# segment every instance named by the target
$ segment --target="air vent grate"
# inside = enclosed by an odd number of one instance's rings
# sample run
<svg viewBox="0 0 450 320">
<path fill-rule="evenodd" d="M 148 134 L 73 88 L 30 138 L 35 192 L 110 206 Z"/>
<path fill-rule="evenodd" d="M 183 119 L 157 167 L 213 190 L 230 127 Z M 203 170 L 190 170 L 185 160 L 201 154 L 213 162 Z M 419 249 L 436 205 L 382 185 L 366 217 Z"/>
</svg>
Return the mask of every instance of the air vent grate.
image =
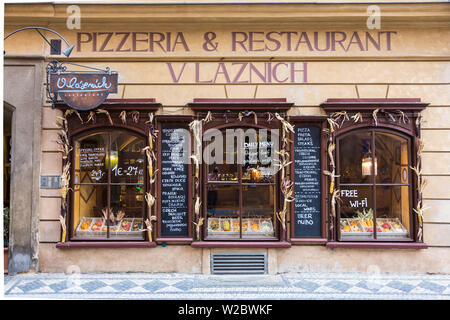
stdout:
<svg viewBox="0 0 450 320">
<path fill-rule="evenodd" d="M 267 269 L 266 253 L 211 253 L 211 270 L 212 274 L 265 274 Z"/>
</svg>

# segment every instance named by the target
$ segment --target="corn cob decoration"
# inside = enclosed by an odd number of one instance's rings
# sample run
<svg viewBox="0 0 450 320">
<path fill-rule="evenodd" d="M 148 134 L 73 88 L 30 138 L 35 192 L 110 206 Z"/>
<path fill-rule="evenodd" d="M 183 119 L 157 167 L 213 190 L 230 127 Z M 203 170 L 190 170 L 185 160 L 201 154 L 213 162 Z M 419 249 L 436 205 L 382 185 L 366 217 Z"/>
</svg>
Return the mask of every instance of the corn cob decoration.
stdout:
<svg viewBox="0 0 450 320">
<path fill-rule="evenodd" d="M 208 112 L 204 119 L 200 120 L 194 120 L 188 125 L 193 135 L 194 139 L 194 153 L 189 158 L 193 160 L 195 169 L 194 173 L 195 177 L 194 182 L 195 186 L 194 188 L 195 196 L 196 200 L 194 204 L 194 212 L 197 218 L 197 222 L 192 221 L 196 228 L 196 237 L 198 241 L 200 238 L 200 228 L 203 224 L 204 218 L 200 217 L 201 206 L 199 185 L 200 173 L 201 151 L 202 144 L 201 137 L 203 129 L 202 128 L 202 124 L 213 120 L 211 111 Z"/>
<path fill-rule="evenodd" d="M 280 151 L 276 153 L 280 156 L 280 160 L 274 160 L 276 166 L 278 166 L 281 171 L 280 177 L 281 181 L 281 191 L 283 195 L 283 207 L 280 212 L 276 212 L 276 217 L 280 222 L 284 230 L 286 230 L 286 219 L 288 211 L 288 206 L 289 202 L 295 201 L 294 194 L 294 184 L 287 178 L 286 173 L 289 167 L 292 163 L 292 161 L 288 161 L 289 159 L 289 154 L 286 149 L 289 142 L 292 142 L 288 138 L 289 132 L 295 133 L 294 126 L 287 121 L 277 113 L 275 113 L 275 117 L 282 123 L 282 146 Z"/>
<path fill-rule="evenodd" d="M 156 180 L 156 174 L 158 169 L 154 170 L 153 168 L 157 161 L 154 150 L 154 143 L 157 136 L 157 130 L 154 129 L 154 124 L 153 122 L 154 118 L 153 113 L 149 113 L 149 121 L 145 122 L 149 124 L 148 141 L 148 146 L 147 146 L 141 150 L 145 151 L 147 159 L 147 169 L 149 177 L 150 192 L 145 193 L 145 199 L 147 204 L 148 210 L 148 215 L 149 219 L 146 219 L 145 223 L 147 227 L 146 231 L 147 231 L 149 242 L 152 242 L 152 222 L 157 220 L 156 216 L 152 215 L 152 212 L 156 199 L 152 194 L 153 192 L 153 185 Z M 137 123 L 139 120 L 139 112 L 133 110 L 132 115 L 133 121 Z"/>
</svg>

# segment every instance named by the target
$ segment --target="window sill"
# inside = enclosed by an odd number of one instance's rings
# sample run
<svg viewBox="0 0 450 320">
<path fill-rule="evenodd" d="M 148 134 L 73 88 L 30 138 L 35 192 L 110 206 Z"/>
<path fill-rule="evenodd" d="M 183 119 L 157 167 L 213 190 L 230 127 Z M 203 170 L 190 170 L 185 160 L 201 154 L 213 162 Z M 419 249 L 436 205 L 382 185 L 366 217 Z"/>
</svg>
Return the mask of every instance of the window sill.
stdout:
<svg viewBox="0 0 450 320">
<path fill-rule="evenodd" d="M 326 245 L 327 248 L 362 248 L 367 249 L 371 248 L 388 249 L 426 249 L 429 247 L 425 243 L 409 242 L 351 242 L 328 242 Z"/>
<path fill-rule="evenodd" d="M 291 243 L 284 241 L 257 241 L 259 242 L 251 241 L 198 241 L 190 243 L 193 248 L 291 248 Z"/>
<path fill-rule="evenodd" d="M 71 248 L 151 248 L 156 247 L 156 242 L 146 242 L 142 241 L 138 242 L 124 241 L 113 241 L 95 242 L 81 241 L 77 242 L 73 241 L 72 242 L 59 242 L 56 244 L 56 248 L 64 249 Z"/>
</svg>

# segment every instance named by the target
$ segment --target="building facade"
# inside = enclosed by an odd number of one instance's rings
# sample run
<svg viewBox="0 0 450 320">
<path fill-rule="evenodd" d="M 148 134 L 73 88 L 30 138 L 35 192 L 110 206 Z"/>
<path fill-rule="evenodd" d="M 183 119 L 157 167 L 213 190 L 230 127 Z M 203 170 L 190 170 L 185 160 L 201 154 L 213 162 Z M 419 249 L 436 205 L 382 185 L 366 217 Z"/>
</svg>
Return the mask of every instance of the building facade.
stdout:
<svg viewBox="0 0 450 320">
<path fill-rule="evenodd" d="M 333 4 L 292 2 L 245 4 L 208 2 L 194 4 L 149 2 L 143 3 L 74 4 L 46 3 L 5 5 L 5 35 L 23 27 L 40 26 L 59 32 L 74 48 L 69 58 L 53 50 L 34 29 L 19 32 L 4 41 L 4 114 L 11 113 L 11 128 L 9 272 L 158 272 L 212 273 L 227 272 L 387 272 L 450 273 L 450 167 L 449 24 L 450 6 L 443 2 L 394 2 Z M 53 32 L 40 30 L 48 40 L 60 40 Z"/>
</svg>

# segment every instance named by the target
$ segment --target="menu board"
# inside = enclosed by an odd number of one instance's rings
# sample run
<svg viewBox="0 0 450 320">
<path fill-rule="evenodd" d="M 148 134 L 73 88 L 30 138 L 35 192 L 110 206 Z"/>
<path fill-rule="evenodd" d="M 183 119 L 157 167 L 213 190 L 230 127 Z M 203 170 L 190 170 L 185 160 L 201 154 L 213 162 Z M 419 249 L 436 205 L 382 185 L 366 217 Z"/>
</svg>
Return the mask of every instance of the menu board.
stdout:
<svg viewBox="0 0 450 320">
<path fill-rule="evenodd" d="M 160 134 L 161 136 L 161 237 L 188 237 L 188 173 L 187 148 L 180 148 L 181 145 L 186 145 L 188 137 L 180 132 L 177 127 L 163 127 Z M 185 129 L 181 132 L 187 132 Z"/>
<path fill-rule="evenodd" d="M 314 126 L 302 126 L 300 125 L 295 127 L 294 144 L 294 195 L 295 199 L 294 204 L 294 237 L 321 237 L 321 135 L 321 128 Z"/>
<path fill-rule="evenodd" d="M 106 182 L 107 176 L 106 174 L 107 172 L 105 165 L 106 152 L 103 146 L 97 147 L 85 147 L 79 149 L 79 162 L 80 170 L 83 172 L 87 171 L 92 181 L 90 182 Z"/>
</svg>

